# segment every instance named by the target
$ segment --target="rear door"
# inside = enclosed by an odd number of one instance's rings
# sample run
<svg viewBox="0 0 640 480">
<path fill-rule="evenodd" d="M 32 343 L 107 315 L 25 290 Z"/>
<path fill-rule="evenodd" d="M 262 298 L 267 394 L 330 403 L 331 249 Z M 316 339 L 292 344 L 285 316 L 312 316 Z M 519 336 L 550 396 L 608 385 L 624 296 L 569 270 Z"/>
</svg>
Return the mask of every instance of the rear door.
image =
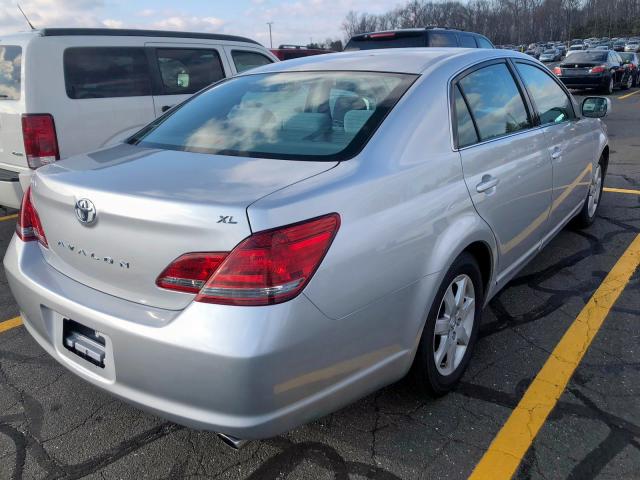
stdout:
<svg viewBox="0 0 640 480">
<path fill-rule="evenodd" d="M 455 78 L 453 90 L 456 135 L 466 183 L 476 210 L 492 229 L 496 237 L 499 251 L 498 268 L 498 282 L 506 282 L 539 248 L 548 217 L 551 202 L 552 172 L 544 131 L 534 127 L 529 104 L 523 96 L 521 87 L 512 74 L 510 66 L 503 60 L 485 63 Z"/>
<path fill-rule="evenodd" d="M 562 226 L 583 202 L 586 196 L 591 177 L 591 159 L 593 159 L 596 139 L 589 119 L 579 117 L 575 114 L 571 98 L 552 76 L 543 69 L 532 63 L 517 61 L 516 68 L 529 94 L 548 143 L 548 150 L 553 169 L 553 201 L 550 213 L 549 234 Z"/>
<path fill-rule="evenodd" d="M 145 43 L 154 78 L 154 88 L 153 103 L 155 116 L 159 116 L 173 106 L 182 102 L 198 91 L 213 83 L 232 75 L 222 47 L 212 44 L 172 43 Z"/>
<path fill-rule="evenodd" d="M 122 141 L 154 119 L 151 75 L 145 51 L 142 46 L 120 45 L 109 44 L 109 38 L 72 36 L 68 37 L 43 37 L 56 53 L 62 51 L 62 61 L 64 73 L 64 92 L 56 92 L 53 88 L 55 79 L 49 80 L 50 96 L 44 89 L 36 101 L 40 110 L 33 113 L 53 113 L 62 158 L 97 149 Z M 38 63 L 41 72 L 48 71 L 47 58 Z M 85 46 L 89 41 L 95 42 L 95 46 Z M 125 43 L 122 38 L 118 43 Z M 45 84 L 40 83 L 43 89 Z"/>
</svg>

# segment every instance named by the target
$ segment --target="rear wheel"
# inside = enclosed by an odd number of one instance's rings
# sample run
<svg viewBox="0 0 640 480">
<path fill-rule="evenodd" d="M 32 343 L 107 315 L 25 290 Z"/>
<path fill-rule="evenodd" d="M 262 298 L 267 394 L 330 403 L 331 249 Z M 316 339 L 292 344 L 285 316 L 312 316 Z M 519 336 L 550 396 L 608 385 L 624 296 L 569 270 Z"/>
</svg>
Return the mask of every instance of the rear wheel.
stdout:
<svg viewBox="0 0 640 480">
<path fill-rule="evenodd" d="M 575 218 L 573 223 L 578 228 L 584 228 L 589 227 L 594 221 L 601 201 L 604 182 L 604 174 L 603 159 L 601 158 L 595 169 L 589 188 L 587 197 L 580 212 Z"/>
<path fill-rule="evenodd" d="M 627 78 L 622 86 L 622 88 L 626 90 L 631 88 L 633 85 L 633 77 L 631 74 L 627 76 Z"/>
<path fill-rule="evenodd" d="M 481 319 L 483 299 L 483 287 L 480 270 L 477 262 L 471 254 L 465 252 L 456 259 L 444 278 L 429 312 L 412 369 L 414 380 L 419 388 L 430 396 L 440 396 L 449 392 L 459 381 L 468 365 L 476 340 Z"/>
<path fill-rule="evenodd" d="M 608 94 L 612 94 L 614 90 L 614 79 L 612 75 L 611 75 L 608 80 L 608 81 L 603 88 L 603 93 Z"/>
</svg>

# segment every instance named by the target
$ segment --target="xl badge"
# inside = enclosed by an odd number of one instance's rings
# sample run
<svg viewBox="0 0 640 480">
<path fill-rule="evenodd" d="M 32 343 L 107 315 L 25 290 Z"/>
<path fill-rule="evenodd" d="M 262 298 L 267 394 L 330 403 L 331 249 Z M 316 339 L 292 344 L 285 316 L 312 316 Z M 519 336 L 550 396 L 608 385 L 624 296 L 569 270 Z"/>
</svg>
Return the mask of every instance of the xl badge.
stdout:
<svg viewBox="0 0 640 480">
<path fill-rule="evenodd" d="M 94 204 L 90 200 L 86 199 L 81 199 L 76 202 L 75 209 L 76 217 L 82 224 L 89 225 L 95 222 L 97 214 Z"/>
</svg>

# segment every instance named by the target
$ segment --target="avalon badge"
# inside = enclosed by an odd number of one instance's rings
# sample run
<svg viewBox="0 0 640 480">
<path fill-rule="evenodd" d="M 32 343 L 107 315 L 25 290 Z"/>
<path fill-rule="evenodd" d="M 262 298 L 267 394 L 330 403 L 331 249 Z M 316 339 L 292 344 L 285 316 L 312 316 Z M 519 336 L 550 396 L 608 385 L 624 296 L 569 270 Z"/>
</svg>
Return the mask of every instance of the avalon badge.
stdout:
<svg viewBox="0 0 640 480">
<path fill-rule="evenodd" d="M 90 200 L 86 199 L 81 199 L 76 202 L 75 209 L 76 216 L 80 223 L 87 225 L 93 224 L 95 222 L 97 215 L 96 209 L 94 205 Z"/>
</svg>

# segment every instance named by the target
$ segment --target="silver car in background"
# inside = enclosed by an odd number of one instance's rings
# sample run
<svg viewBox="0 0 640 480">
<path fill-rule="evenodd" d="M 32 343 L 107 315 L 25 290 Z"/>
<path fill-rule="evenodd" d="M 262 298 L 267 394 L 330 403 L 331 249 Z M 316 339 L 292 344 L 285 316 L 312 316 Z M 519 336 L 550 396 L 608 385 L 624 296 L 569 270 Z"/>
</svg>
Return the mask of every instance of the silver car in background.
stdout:
<svg viewBox="0 0 640 480">
<path fill-rule="evenodd" d="M 609 109 L 609 100 L 591 96 L 579 107 L 561 83 L 540 63 L 523 54 L 502 50 L 432 48 L 379 50 L 317 56 L 270 65 L 214 85 L 175 108 L 120 145 L 38 168 L 24 199 L 17 230 L 4 259 L 7 277 L 28 331 L 46 351 L 78 376 L 118 397 L 176 422 L 246 440 L 272 436 L 335 410 L 412 372 L 418 385 L 434 396 L 453 389 L 468 365 L 485 304 L 571 220 L 587 227 L 596 216 L 609 156 L 607 133 L 600 119 Z"/>
</svg>

